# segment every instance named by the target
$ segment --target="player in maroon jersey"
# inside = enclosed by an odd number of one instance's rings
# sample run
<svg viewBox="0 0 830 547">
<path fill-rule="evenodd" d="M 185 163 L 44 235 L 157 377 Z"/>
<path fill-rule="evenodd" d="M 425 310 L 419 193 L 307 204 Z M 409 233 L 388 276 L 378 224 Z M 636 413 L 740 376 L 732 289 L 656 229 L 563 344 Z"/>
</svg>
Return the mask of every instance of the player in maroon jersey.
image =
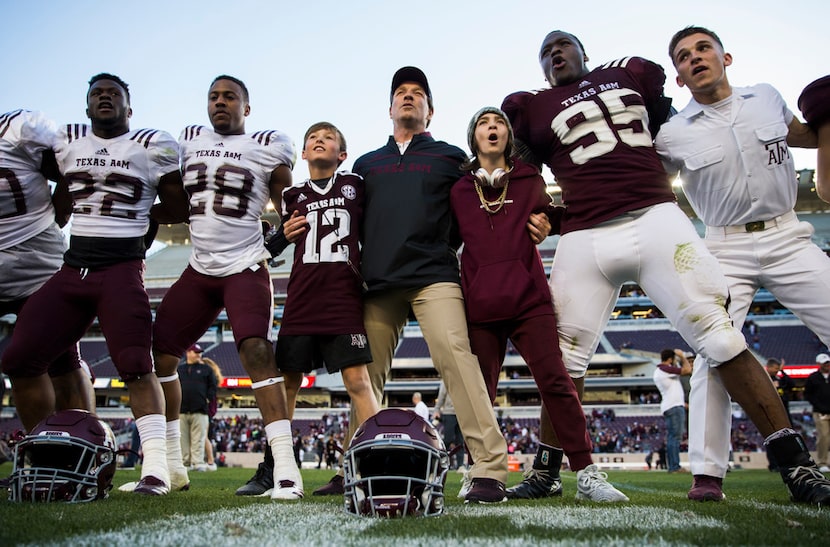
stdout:
<svg viewBox="0 0 830 547">
<path fill-rule="evenodd" d="M 652 137 L 668 109 L 662 93 L 665 76 L 661 67 L 644 59 L 629 56 L 589 71 L 584 47 L 574 35 L 559 30 L 548 33 L 541 46 L 538 60 L 551 88 L 533 93 L 519 92 L 506 97 L 503 106 L 525 151 L 547 165 L 557 178 L 567 210 L 562 220 L 562 233 L 549 280 L 557 307 L 558 333 L 566 366 L 580 392 L 584 391 L 584 376 L 624 281 L 637 281 L 697 354 L 707 355 L 706 366 L 717 366 L 724 385 L 766 438 L 791 426 L 782 404 L 758 361 L 749 352 L 741 332 L 734 328 L 725 307 L 728 296 L 727 285 L 716 259 L 708 252 L 688 218 L 675 203 L 667 177 L 652 145 Z M 533 482 L 551 483 L 558 474 L 561 451 L 548 418 L 543 415 L 541 450 L 551 451 L 550 465 L 538 468 L 511 492 L 516 497 L 531 497 L 542 488 L 531 488 Z"/>
</svg>

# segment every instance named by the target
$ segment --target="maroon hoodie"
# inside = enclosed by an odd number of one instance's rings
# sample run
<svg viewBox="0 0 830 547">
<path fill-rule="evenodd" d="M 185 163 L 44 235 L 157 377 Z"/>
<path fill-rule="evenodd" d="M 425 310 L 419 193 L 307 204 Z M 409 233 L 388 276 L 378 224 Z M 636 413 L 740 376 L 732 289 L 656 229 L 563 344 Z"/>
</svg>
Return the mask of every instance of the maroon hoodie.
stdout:
<svg viewBox="0 0 830 547">
<path fill-rule="evenodd" d="M 517 159 L 509 176 L 508 189 L 504 205 L 496 214 L 490 214 L 482 205 L 475 187 L 475 178 L 469 171 L 451 189 L 451 204 L 464 245 L 461 254 L 461 278 L 467 316 L 469 323 L 486 323 L 554 313 L 551 294 L 540 255 L 527 230 L 528 216 L 536 212 L 549 212 L 553 207 L 550 196 L 545 193 L 545 183 L 538 169 Z M 486 201 L 494 201 L 500 196 L 502 189 L 482 187 Z"/>
</svg>

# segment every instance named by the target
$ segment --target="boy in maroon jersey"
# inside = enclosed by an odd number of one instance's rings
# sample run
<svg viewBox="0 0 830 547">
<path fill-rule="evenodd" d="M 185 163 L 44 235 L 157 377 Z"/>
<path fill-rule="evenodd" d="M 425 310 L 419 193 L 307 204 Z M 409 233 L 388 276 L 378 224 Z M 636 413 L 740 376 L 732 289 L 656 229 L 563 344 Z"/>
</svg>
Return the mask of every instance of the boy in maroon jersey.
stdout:
<svg viewBox="0 0 830 547">
<path fill-rule="evenodd" d="M 558 333 L 565 363 L 580 393 L 584 388 L 584 376 L 624 281 L 637 281 L 695 352 L 707 356 L 705 365 L 716 367 L 720 378 L 734 400 L 742 406 L 774 451 L 780 447 L 789 458 L 803 449 L 786 443 L 789 438 L 779 436 L 791 426 L 785 409 L 762 367 L 747 348 L 742 334 L 733 325 L 725 307 L 728 297 L 727 282 L 716 259 L 710 254 L 687 217 L 676 204 L 667 177 L 652 144 L 652 137 L 665 117 L 665 103 L 661 98 L 665 76 L 660 66 L 639 57 L 622 58 L 590 71 L 585 64 L 589 60 L 580 41 L 572 34 L 557 30 L 548 34 L 542 43 L 538 60 L 551 88 L 534 93 L 520 92 L 508 96 L 502 105 L 526 151 L 550 167 L 562 189 L 566 212 L 549 281 L 557 307 Z M 539 497 L 530 482 L 550 483 L 558 474 L 558 454 L 554 465 L 542 467 L 511 491 L 515 497 Z M 558 451 L 555 433 L 544 415 L 540 450 Z"/>
<path fill-rule="evenodd" d="M 355 416 L 360 424 L 379 410 L 365 365 L 372 360 L 363 320 L 362 307 L 362 279 L 357 268 L 360 263 L 359 228 L 363 216 L 364 186 L 362 178 L 352 173 L 335 171 L 347 156 L 345 136 L 329 122 L 318 122 L 310 127 L 305 134 L 302 156 L 308 163 L 310 179 L 282 192 L 283 218 L 286 240 L 296 244 L 295 257 L 287 290 L 287 297 L 275 354 L 277 365 L 284 377 L 288 410 L 292 417 L 304 373 L 325 365 L 330 373 L 341 372 L 344 384 L 351 399 Z M 272 477 L 274 462 L 270 447 L 266 447 L 264 458 L 253 477 L 236 491 L 237 495 L 262 496 L 274 487 Z M 333 480 L 336 485 L 342 485 L 342 475 L 338 474 Z"/>
<path fill-rule="evenodd" d="M 304 373 L 325 365 L 330 373 L 340 372 L 360 423 L 378 412 L 378 405 L 372 390 L 366 366 L 372 359 L 363 322 L 362 303 L 362 282 L 356 266 L 360 263 L 359 230 L 363 212 L 364 188 L 362 178 L 352 173 L 335 171 L 347 156 L 345 137 L 335 126 L 324 121 L 310 126 L 305 135 L 302 156 L 308 163 L 310 178 L 300 185 L 294 185 L 283 192 L 284 221 L 301 216 L 305 218 L 305 228 L 296 243 L 293 265 L 289 280 L 283 317 L 276 349 L 277 366 L 284 375 L 289 412 L 293 412 Z"/>
<path fill-rule="evenodd" d="M 451 189 L 451 205 L 463 243 L 461 258 L 461 276 L 471 349 L 478 359 L 492 403 L 495 397 L 508 339 L 512 342 L 530 368 L 546 408 L 559 417 L 558 436 L 567 452 L 571 469 L 577 472 L 578 499 L 605 502 L 629 501 L 626 496 L 607 482 L 607 476 L 594 465 L 584 416 L 576 389 L 564 366 L 558 343 L 549 336 L 557 330 L 554 308 L 540 255 L 526 231 L 526 220 L 531 213 L 553 212 L 553 207 L 538 169 L 511 155 L 513 148 L 512 130 L 505 114 L 497 108 L 485 107 L 472 118 L 468 132 L 468 143 L 474 155 L 464 166 L 467 172 Z"/>
</svg>

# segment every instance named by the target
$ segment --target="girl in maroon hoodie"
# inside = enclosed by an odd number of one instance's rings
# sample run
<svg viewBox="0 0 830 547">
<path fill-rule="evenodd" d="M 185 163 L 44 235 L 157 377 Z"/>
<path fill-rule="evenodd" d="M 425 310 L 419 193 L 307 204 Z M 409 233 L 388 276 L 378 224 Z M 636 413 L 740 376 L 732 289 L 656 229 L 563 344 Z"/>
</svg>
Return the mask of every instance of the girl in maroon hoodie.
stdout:
<svg viewBox="0 0 830 547">
<path fill-rule="evenodd" d="M 551 294 L 540 255 L 527 232 L 527 220 L 531 213 L 545 212 L 554 217 L 554 206 L 545 191 L 545 183 L 538 169 L 511 156 L 513 149 L 512 129 L 506 115 L 496 107 L 485 107 L 476 114 L 469 125 L 468 142 L 474 157 L 464 165 L 466 172 L 451 190 L 451 204 L 464 245 L 461 254 L 461 275 L 472 350 L 477 356 L 492 402 L 496 395 L 498 380 L 509 339 L 526 362 L 532 373 L 572 469 L 578 472 L 578 499 L 592 499 L 596 501 L 627 501 L 627 497 L 607 483 L 593 464 L 585 417 L 573 382 L 565 368 L 558 344 L 556 319 Z"/>
</svg>

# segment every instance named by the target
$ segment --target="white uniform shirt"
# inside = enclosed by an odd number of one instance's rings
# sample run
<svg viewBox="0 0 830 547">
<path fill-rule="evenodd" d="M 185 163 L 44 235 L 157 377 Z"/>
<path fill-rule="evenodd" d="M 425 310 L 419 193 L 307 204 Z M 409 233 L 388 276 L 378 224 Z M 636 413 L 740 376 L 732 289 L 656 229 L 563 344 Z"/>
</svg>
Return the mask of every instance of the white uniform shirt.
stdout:
<svg viewBox="0 0 830 547">
<path fill-rule="evenodd" d="M 206 275 L 222 277 L 241 272 L 270 257 L 264 246 L 260 219 L 270 198 L 269 181 L 272 173 L 280 164 L 292 169 L 296 158 L 295 148 L 289 137 L 279 131 L 264 131 L 242 135 L 221 135 L 206 127 L 189 125 L 182 133 L 180 140 L 184 186 L 190 197 L 190 231 L 193 248 L 189 263 L 197 271 Z"/>
<path fill-rule="evenodd" d="M 684 406 L 685 402 L 685 398 L 683 389 L 679 374 L 674 374 L 668 373 L 660 369 L 658 365 L 653 374 L 653 379 L 661 394 L 660 410 L 663 414 L 668 410 L 677 406 Z"/>
<path fill-rule="evenodd" d="M 163 131 L 151 129 L 132 130 L 115 138 L 105 139 L 93 134 L 91 127 L 81 124 L 70 124 L 62 127 L 53 146 L 59 167 L 67 182 L 74 202 L 71 236 L 114 238 L 131 238 L 144 236 L 149 226 L 149 212 L 156 198 L 159 178 L 178 169 L 178 145 L 171 135 Z"/>
<path fill-rule="evenodd" d="M 796 201 L 797 181 L 793 160 L 786 142 L 788 127 L 794 116 L 778 92 L 767 83 L 744 88 L 732 87 L 733 102 L 729 119 L 710 106 L 702 105 L 693 99 L 685 108 L 662 126 L 655 142 L 657 151 L 670 175 L 680 172 L 684 192 L 697 215 L 709 226 L 737 225 L 755 221 L 769 220 L 792 210 Z"/>
<path fill-rule="evenodd" d="M 57 129 L 56 125 L 41 113 L 22 110 L 17 110 L 0 115 L 0 249 L 7 249 L 34 237 L 53 224 L 55 220 L 49 184 L 40 171 L 43 151 L 52 146 Z"/>
</svg>

